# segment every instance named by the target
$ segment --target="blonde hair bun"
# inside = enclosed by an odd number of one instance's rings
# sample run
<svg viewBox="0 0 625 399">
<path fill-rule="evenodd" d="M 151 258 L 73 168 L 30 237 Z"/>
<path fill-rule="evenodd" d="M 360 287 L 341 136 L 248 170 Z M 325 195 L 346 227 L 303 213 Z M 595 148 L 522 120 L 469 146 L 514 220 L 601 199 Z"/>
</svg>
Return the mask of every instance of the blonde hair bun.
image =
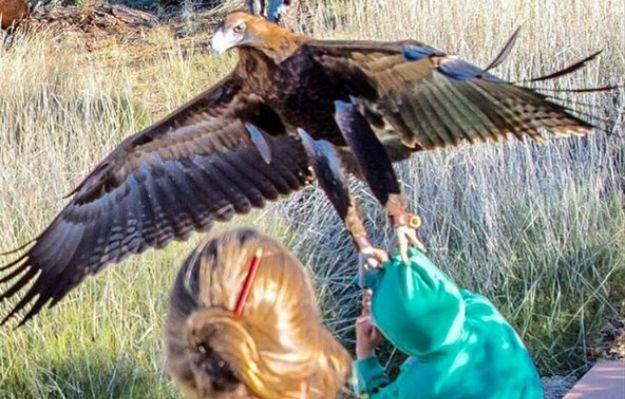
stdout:
<svg viewBox="0 0 625 399">
<path fill-rule="evenodd" d="M 302 264 L 275 240 L 248 229 L 239 229 L 212 236 L 198 247 L 185 262 L 179 273 L 172 292 L 167 324 L 167 364 L 169 373 L 181 384 L 190 398 L 222 398 L 301 399 L 303 384 L 308 387 L 307 399 L 334 399 L 345 383 L 351 362 L 347 352 L 321 323 L 311 281 Z M 233 312 L 254 256 L 260 247 L 264 251 L 242 313 L 237 317 Z"/>
</svg>

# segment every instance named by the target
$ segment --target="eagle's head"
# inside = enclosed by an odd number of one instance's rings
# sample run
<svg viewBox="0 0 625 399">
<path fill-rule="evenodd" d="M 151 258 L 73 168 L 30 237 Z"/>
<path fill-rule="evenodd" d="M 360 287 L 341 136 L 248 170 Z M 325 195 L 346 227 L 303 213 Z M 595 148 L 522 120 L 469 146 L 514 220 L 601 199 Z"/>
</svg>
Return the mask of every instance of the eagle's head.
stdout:
<svg viewBox="0 0 625 399">
<path fill-rule="evenodd" d="M 220 55 L 232 48 L 243 46 L 253 46 L 257 45 L 262 41 L 267 29 L 266 25 L 272 25 L 263 18 L 241 11 L 236 11 L 226 16 L 224 20 L 217 28 L 211 40 L 211 45 L 213 54 Z"/>
<path fill-rule="evenodd" d="M 260 16 L 256 16 L 244 11 L 235 11 L 226 16 L 224 20 L 217 28 L 211 40 L 212 51 L 214 55 L 220 55 L 233 48 L 242 48 L 247 47 L 255 48 L 264 52 L 269 56 L 278 60 L 284 59 L 294 52 L 300 43 L 299 36 L 295 35 L 288 30 L 277 25 Z"/>
</svg>

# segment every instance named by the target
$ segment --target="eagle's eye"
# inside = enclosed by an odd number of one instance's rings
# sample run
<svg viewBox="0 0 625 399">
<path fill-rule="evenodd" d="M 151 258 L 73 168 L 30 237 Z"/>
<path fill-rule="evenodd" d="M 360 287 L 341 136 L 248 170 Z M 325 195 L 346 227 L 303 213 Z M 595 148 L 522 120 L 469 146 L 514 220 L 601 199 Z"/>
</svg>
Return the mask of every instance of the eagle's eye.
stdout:
<svg viewBox="0 0 625 399">
<path fill-rule="evenodd" d="M 245 29 L 245 23 L 243 22 L 235 26 L 234 25 L 233 31 L 238 34 L 242 34 Z"/>
</svg>

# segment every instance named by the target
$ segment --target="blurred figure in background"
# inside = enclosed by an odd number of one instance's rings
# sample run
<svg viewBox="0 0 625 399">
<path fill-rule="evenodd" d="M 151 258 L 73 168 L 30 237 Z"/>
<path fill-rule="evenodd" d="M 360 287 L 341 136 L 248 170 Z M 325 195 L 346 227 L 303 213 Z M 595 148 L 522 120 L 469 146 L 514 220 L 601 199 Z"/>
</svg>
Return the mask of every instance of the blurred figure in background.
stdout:
<svg viewBox="0 0 625 399">
<path fill-rule="evenodd" d="M 248 6 L 252 14 L 266 17 L 270 21 L 278 23 L 288 7 L 290 6 L 291 0 L 248 0 Z"/>
<path fill-rule="evenodd" d="M 354 363 L 355 388 L 360 397 L 374 399 L 394 398 L 405 399 L 417 398 L 424 399 L 543 399 L 543 392 L 538 373 L 527 350 L 516 333 L 490 301 L 480 295 L 459 289 L 451 280 L 419 251 L 411 249 L 409 261 L 405 262 L 397 255 L 379 271 L 370 272 L 367 276 L 366 286 L 373 291 L 366 291 L 363 300 L 363 313 L 356 323 L 357 359 Z M 396 381 L 391 381 L 375 355 L 375 350 L 383 336 L 410 358 L 403 364 Z"/>
<path fill-rule="evenodd" d="M 167 368 L 170 374 L 181 386 L 188 397 L 195 398 L 325 399 L 335 398 L 344 385 L 350 369 L 350 358 L 347 352 L 322 325 L 310 278 L 300 262 L 276 241 L 251 230 L 235 230 L 213 236 L 198 247 L 185 262 L 180 271 L 172 291 L 166 330 L 167 338 Z"/>
<path fill-rule="evenodd" d="M 302 33 L 303 26 L 300 25 L 298 18 L 302 10 L 300 0 L 247 0 L 249 10 L 253 14 L 265 17 L 270 21 L 289 29 L 297 33 Z"/>
</svg>

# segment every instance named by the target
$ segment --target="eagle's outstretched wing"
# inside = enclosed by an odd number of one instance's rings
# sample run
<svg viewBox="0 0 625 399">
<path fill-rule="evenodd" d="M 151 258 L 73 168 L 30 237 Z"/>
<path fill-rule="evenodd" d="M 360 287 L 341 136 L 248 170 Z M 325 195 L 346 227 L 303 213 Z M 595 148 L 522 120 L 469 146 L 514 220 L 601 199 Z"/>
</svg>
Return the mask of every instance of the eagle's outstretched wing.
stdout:
<svg viewBox="0 0 625 399">
<path fill-rule="evenodd" d="M 119 262 L 131 254 L 139 253 L 150 247 L 163 247 L 174 239 L 185 240 L 193 230 L 207 230 L 214 220 L 227 220 L 237 213 L 245 213 L 254 207 L 262 207 L 266 200 L 274 200 L 304 186 L 309 179 L 308 160 L 299 138 L 286 135 L 280 120 L 259 98 L 244 93 L 239 78 L 233 75 L 152 127 L 125 140 L 77 187 L 70 202 L 44 231 L 37 237 L 16 261 L 0 267 L 0 283 L 11 283 L 0 295 L 0 302 L 24 291 L 2 324 L 19 312 L 27 309 L 20 325 L 39 312 L 45 304 L 54 305 L 87 276 L 101 270 L 106 264 Z"/>
<path fill-rule="evenodd" d="M 502 139 L 510 135 L 521 139 L 526 136 L 541 141 L 540 129 L 545 129 L 557 136 L 582 135 L 591 131 L 593 127 L 562 105 L 531 89 L 505 81 L 491 74 L 487 70 L 498 65 L 508 54 L 514 40 L 510 40 L 507 46 L 489 67 L 482 69 L 460 59 L 415 41 L 391 42 L 308 41 L 297 55 L 315 60 L 336 83 L 345 86 L 355 96 L 354 100 L 370 122 L 394 159 L 405 156 L 394 154 L 393 142 L 401 143 L 400 153 L 408 148 L 415 150 L 427 150 L 456 145 L 463 141 L 474 142 Z M 596 55 L 596 54 L 560 73 L 571 72 Z"/>
</svg>

